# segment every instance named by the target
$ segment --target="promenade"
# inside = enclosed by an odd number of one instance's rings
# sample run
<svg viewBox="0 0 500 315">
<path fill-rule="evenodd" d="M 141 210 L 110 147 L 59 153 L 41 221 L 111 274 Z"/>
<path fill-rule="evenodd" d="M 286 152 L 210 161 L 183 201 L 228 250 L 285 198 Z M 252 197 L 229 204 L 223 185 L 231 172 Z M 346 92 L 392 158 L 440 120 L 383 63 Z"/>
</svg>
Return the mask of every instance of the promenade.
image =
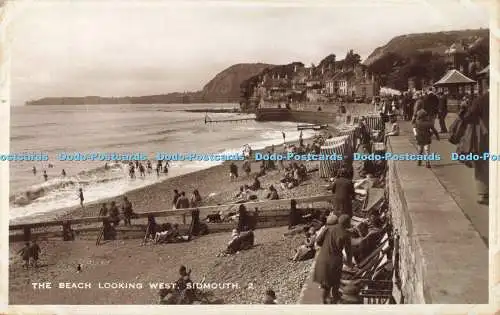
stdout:
<svg viewBox="0 0 500 315">
<path fill-rule="evenodd" d="M 394 228 L 400 236 L 400 267 L 399 272 L 401 279 L 400 293 L 405 297 L 404 304 L 469 303 L 480 304 L 488 302 L 488 206 L 477 204 L 473 170 L 456 161 L 451 161 L 451 153 L 455 151 L 455 146 L 448 142 L 448 134 L 440 134 L 441 141 L 432 140 L 431 151 L 440 154 L 442 160 L 432 162 L 432 168 L 428 169 L 412 161 L 390 161 L 387 179 L 391 215 Z M 395 153 L 416 153 L 416 146 L 410 122 L 400 121 L 401 136 L 389 138 L 387 151 Z M 321 304 L 321 292 L 310 276 L 302 288 L 299 304 Z M 447 127 L 451 124 L 457 115 L 451 113 L 447 119 Z"/>
</svg>

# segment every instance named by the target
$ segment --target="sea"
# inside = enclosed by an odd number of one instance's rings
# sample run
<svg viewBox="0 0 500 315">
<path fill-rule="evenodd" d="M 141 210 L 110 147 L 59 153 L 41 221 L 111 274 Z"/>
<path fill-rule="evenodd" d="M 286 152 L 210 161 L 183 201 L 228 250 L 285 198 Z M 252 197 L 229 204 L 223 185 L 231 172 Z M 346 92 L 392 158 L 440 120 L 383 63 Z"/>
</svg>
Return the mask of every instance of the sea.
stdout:
<svg viewBox="0 0 500 315">
<path fill-rule="evenodd" d="M 286 141 L 297 141 L 300 133 L 296 127 L 296 123 L 286 122 L 258 122 L 251 120 L 243 122 L 232 122 L 205 124 L 205 112 L 186 112 L 187 109 L 234 109 L 238 104 L 170 104 L 125 105 L 29 106 L 11 107 L 10 153 L 47 153 L 49 161 L 24 161 L 10 162 L 10 221 L 34 215 L 39 215 L 78 205 L 78 189 L 83 188 L 86 203 L 121 195 L 128 191 L 154 184 L 173 177 L 211 167 L 222 162 L 212 161 L 175 161 L 170 163 L 169 173 L 158 177 L 154 171 L 157 152 L 184 153 L 240 153 L 246 143 L 254 150 L 283 143 L 282 132 L 286 134 Z M 91 152 L 114 153 L 141 152 L 148 154 L 153 164 L 153 172 L 142 178 L 138 176 L 134 179 L 128 177 L 128 164 L 109 162 L 107 168 L 104 161 L 58 161 L 56 157 L 59 152 Z M 253 116 L 236 113 L 207 113 L 212 120 L 223 119 L 251 118 Z M 314 136 L 314 131 L 303 131 L 303 139 Z M 47 171 L 48 181 L 44 181 L 43 170 Z M 61 176 L 63 168 L 67 176 Z M 37 171 L 35 175 L 32 170 L 34 166 Z"/>
</svg>

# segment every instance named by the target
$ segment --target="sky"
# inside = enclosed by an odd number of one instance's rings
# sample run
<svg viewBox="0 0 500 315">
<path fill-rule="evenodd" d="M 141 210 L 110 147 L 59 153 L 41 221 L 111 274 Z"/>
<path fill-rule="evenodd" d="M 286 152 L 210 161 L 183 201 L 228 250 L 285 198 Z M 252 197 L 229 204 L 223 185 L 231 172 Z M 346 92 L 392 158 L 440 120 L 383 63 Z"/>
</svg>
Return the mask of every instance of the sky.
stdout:
<svg viewBox="0 0 500 315">
<path fill-rule="evenodd" d="M 275 64 L 285 64 L 296 60 L 310 66 L 333 52 L 341 60 L 350 48 L 365 58 L 377 47 L 384 45 L 395 36 L 412 33 L 489 27 L 488 8 L 468 1 L 438 0 L 429 1 L 405 0 L 309 1 L 255 1 L 251 0 L 197 1 L 144 0 L 140 2 L 124 1 L 59 0 L 55 1 L 41 0 L 36 2 L 30 1 L 14 1 L 9 8 L 9 24 L 7 36 L 10 40 L 11 73 L 11 105 L 21 105 L 28 100 L 51 96 L 134 96 L 199 90 L 218 73 L 233 64 L 261 62 Z"/>
</svg>

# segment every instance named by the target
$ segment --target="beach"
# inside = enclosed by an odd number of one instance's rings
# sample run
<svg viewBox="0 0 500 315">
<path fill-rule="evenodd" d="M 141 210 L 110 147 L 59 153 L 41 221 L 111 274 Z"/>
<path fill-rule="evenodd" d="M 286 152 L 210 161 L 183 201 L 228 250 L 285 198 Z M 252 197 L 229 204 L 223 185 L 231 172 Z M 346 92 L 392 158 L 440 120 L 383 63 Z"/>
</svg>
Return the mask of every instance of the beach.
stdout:
<svg viewBox="0 0 500 315">
<path fill-rule="evenodd" d="M 285 238 L 286 227 L 256 229 L 256 244 L 254 248 L 226 257 L 217 257 L 218 253 L 226 247 L 229 240 L 229 233 L 216 233 L 197 238 L 188 243 L 140 246 L 141 240 L 137 239 L 112 241 L 96 247 L 94 240 L 78 239 L 72 242 L 63 242 L 59 240 L 39 240 L 42 251 L 42 266 L 37 270 L 22 271 L 20 258 L 15 254 L 23 243 L 13 243 L 10 248 L 10 300 L 15 304 L 80 304 L 124 304 L 157 303 L 159 291 L 148 288 L 138 289 L 98 289 L 98 282 L 141 282 L 145 285 L 151 282 L 175 281 L 180 264 L 193 269 L 194 280 L 205 277 L 206 281 L 217 283 L 238 283 L 238 289 L 221 292 L 212 291 L 214 303 L 260 303 L 264 291 L 268 288 L 275 289 L 280 303 L 296 303 L 302 286 L 309 272 L 312 261 L 291 263 L 288 259 L 303 240 L 303 234 Z M 233 203 L 240 186 L 251 183 L 262 162 L 251 162 L 252 174 L 248 177 L 241 170 L 242 161 L 235 162 L 239 169 L 239 177 L 231 182 L 229 175 L 229 161 L 219 165 L 164 180 L 155 184 L 130 191 L 124 194 L 131 201 L 135 212 L 158 211 L 172 209 L 173 189 L 186 192 L 189 197 L 194 189 L 198 189 L 203 199 L 202 206 Z M 291 189 L 284 189 L 278 184 L 283 172 L 278 169 L 267 173 L 259 178 L 264 189 L 257 192 L 258 200 L 265 200 L 268 186 L 274 185 L 281 199 L 327 194 L 327 180 L 320 178 L 317 170 L 309 173 L 309 177 L 298 186 Z M 116 201 L 120 205 L 123 195 L 86 204 L 84 208 L 72 207 L 35 217 L 35 221 L 65 218 L 77 218 L 97 215 L 102 202 Z M 93 289 L 76 289 L 78 293 L 68 289 L 34 290 L 30 283 L 39 281 L 60 282 L 92 282 Z M 317 168 L 319 162 L 307 162 L 309 170 Z M 75 272 L 78 263 L 85 265 L 82 273 Z M 282 142 L 274 147 L 275 152 L 283 152 Z M 267 151 L 272 148 L 268 147 L 260 151 Z M 355 171 L 360 165 L 355 163 Z M 333 127 L 328 132 L 334 133 Z"/>
</svg>

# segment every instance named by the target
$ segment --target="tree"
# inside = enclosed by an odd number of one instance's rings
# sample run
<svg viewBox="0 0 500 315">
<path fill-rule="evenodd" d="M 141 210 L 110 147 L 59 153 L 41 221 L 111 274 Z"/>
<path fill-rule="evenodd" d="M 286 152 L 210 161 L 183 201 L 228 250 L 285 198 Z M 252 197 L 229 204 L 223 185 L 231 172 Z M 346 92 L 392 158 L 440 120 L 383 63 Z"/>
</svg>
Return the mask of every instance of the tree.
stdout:
<svg viewBox="0 0 500 315">
<path fill-rule="evenodd" d="M 350 49 L 347 54 L 344 60 L 346 66 L 349 67 L 353 68 L 361 62 L 361 58 L 359 54 L 355 53 L 354 52 L 352 49 Z"/>
</svg>

